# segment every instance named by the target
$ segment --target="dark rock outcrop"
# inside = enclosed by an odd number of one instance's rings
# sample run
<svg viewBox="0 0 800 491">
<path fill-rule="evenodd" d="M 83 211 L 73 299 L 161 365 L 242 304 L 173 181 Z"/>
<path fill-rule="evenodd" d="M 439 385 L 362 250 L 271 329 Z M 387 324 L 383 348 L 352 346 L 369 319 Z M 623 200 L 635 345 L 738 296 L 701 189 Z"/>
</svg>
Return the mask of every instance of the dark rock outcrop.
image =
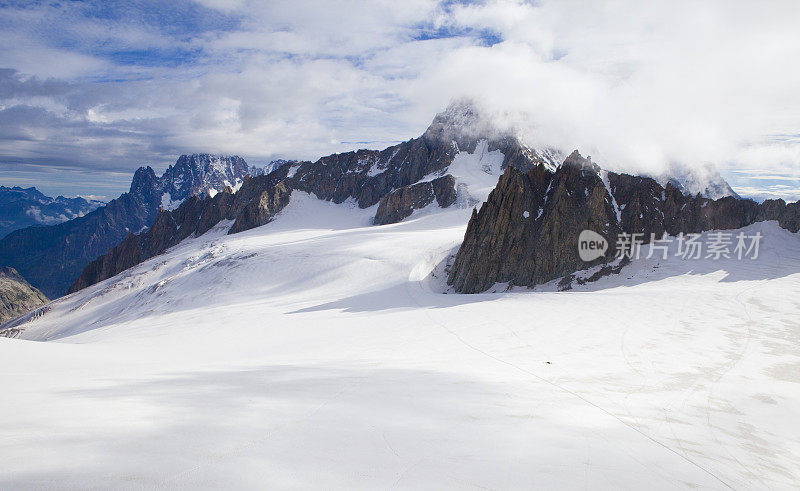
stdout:
<svg viewBox="0 0 800 491">
<path fill-rule="evenodd" d="M 26 313 L 43 305 L 49 301 L 47 297 L 38 290 L 30 285 L 15 269 L 8 267 L 0 267 L 0 323 L 2 323 Z"/>
<path fill-rule="evenodd" d="M 421 209 L 436 201 L 441 208 L 447 208 L 456 201 L 455 179 L 450 174 L 436 179 L 403 187 L 392 192 L 381 198 L 374 220 L 374 224 L 379 225 L 394 223 L 398 222 L 411 215 L 414 210 Z"/>
<path fill-rule="evenodd" d="M 761 220 L 777 220 L 781 226 L 793 232 L 800 228 L 800 208 L 797 203 L 787 204 L 781 200 L 758 203 L 729 196 L 716 200 L 685 194 L 669 183 L 663 188 L 655 179 L 603 171 L 574 151 L 556 171 L 539 166 L 523 172 L 513 167 L 508 167 L 486 202 L 471 217 L 464 239 L 449 274 L 448 283 L 459 293 L 476 293 L 485 291 L 497 282 L 526 287 L 544 283 L 610 260 L 616 255 L 615 245 L 618 233 L 640 233 L 644 243 L 649 242 L 651 236 L 660 237 L 664 234 L 693 233 L 715 229 L 736 229 Z M 583 262 L 577 253 L 578 236 L 582 230 L 592 230 L 604 237 L 610 245 L 605 255 L 591 262 Z"/>
<path fill-rule="evenodd" d="M 239 210 L 235 210 L 235 221 L 228 232 L 232 234 L 252 229 L 263 225 L 270 222 L 276 214 L 286 206 L 289 202 L 291 194 L 291 189 L 287 187 L 283 181 L 258 194 L 256 198 L 251 200 Z"/>
</svg>

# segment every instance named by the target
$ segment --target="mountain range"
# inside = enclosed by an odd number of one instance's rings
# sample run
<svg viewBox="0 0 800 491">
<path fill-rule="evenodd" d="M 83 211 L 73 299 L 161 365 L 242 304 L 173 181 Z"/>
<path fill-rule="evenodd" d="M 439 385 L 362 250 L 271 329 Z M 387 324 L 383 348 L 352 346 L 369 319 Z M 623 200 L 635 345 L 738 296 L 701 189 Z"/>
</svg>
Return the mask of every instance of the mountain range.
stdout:
<svg viewBox="0 0 800 491">
<path fill-rule="evenodd" d="M 547 488 L 637 488 L 794 489 L 800 481 L 800 440 L 793 431 L 800 362 L 796 296 L 800 283 L 800 204 L 701 195 L 681 181 L 611 172 L 576 151 L 566 155 L 543 146 L 529 146 L 482 123 L 474 110 L 461 106 L 436 117 L 424 135 L 383 150 L 362 150 L 300 162 L 286 162 L 216 190 L 164 200 L 164 182 L 152 172 L 138 171 L 131 194 L 159 205 L 151 226 L 126 238 L 85 267 L 69 293 L 0 326 L 0 355 L 1 417 L 15 424 L 0 425 L 1 482 L 11 488 L 92 487 L 102 478 L 105 487 L 208 487 L 263 488 L 265 481 L 289 488 L 450 488 L 525 489 L 536 483 Z M 762 237 L 758 257 L 683 257 L 677 235 L 696 232 L 705 245 L 724 234 Z M 615 233 L 674 234 L 662 256 L 653 241 L 627 260 L 612 258 Z M 612 245 L 595 260 L 582 260 L 576 242 L 583 227 Z"/>
<path fill-rule="evenodd" d="M 477 191 L 461 183 L 449 172 L 452 166 L 458 168 L 466 156 L 486 159 L 479 168 L 467 170 L 477 174 L 483 185 L 479 193 L 488 193 L 505 166 L 514 166 L 525 171 L 535 166 L 556 167 L 558 162 L 553 151 L 533 149 L 524 145 L 512 135 L 497 132 L 483 119 L 472 105 L 463 102 L 454 104 L 436 117 L 422 136 L 381 150 L 360 150 L 327 156 L 314 161 L 296 161 L 281 166 L 268 174 L 245 179 L 237 193 L 229 186 L 214 196 L 188 199 L 175 209 L 161 209 L 150 229 L 140 234 L 130 236 L 87 266 L 68 291 L 73 292 L 113 276 L 149 258 L 162 253 L 191 235 L 200 236 L 222 220 L 232 221 L 228 233 L 241 232 L 266 224 L 289 203 L 293 191 L 307 192 L 323 200 L 341 203 L 350 200 L 360 208 L 365 209 L 378 205 L 372 222 L 379 225 L 397 222 L 435 201 L 442 209 L 455 204 L 465 207 L 480 203 L 483 195 L 472 196 Z"/>
<path fill-rule="evenodd" d="M 0 240 L 0 264 L 14 268 L 35 287 L 51 298 L 62 296 L 87 264 L 124 239 L 127 235 L 145 230 L 152 224 L 160 208 L 175 208 L 190 196 L 213 194 L 227 186 L 238 187 L 248 173 L 263 174 L 263 169 L 250 167 L 242 158 L 235 156 L 214 156 L 206 154 L 183 155 L 159 177 L 150 166 L 141 167 L 135 172 L 128 192 L 104 205 L 77 218 L 53 225 L 29 227 L 13 231 Z"/>
<path fill-rule="evenodd" d="M 671 180 L 663 186 L 653 178 L 606 171 L 575 151 L 555 170 L 539 167 L 523 172 L 513 168 L 507 169 L 486 201 L 471 217 L 462 243 L 449 269 L 448 282 L 458 293 L 480 293 L 501 283 L 506 288 L 515 286 L 532 287 L 563 277 L 562 288 L 569 289 L 575 272 L 612 262 L 618 252 L 613 246 L 620 234 L 637 235 L 643 245 L 666 234 L 673 236 L 716 230 L 738 229 L 761 221 L 777 221 L 778 225 L 794 233 L 800 229 L 800 202 L 787 204 L 782 200 L 767 200 L 761 204 L 729 195 L 716 199 L 685 193 L 683 186 L 677 188 Z M 584 229 L 595 232 L 611 245 L 602 256 L 592 261 L 582 261 L 578 250 L 579 236 Z M 600 275 L 620 271 L 606 266 L 591 281 L 596 281 Z"/>
<path fill-rule="evenodd" d="M 34 187 L 25 188 L 0 186 L 0 239 L 15 230 L 33 226 L 53 225 L 83 216 L 104 204 L 101 200 L 89 200 L 81 197 L 67 198 L 61 195 L 54 198 L 45 195 Z"/>
<path fill-rule="evenodd" d="M 229 187 L 212 197 L 188 199 L 175 210 L 163 209 L 156 218 L 153 227 L 139 235 L 132 235 L 88 265 L 68 291 L 74 292 L 114 276 L 131 267 L 164 252 L 190 236 L 200 236 L 225 219 L 229 221 L 228 234 L 242 232 L 268 223 L 290 202 L 293 191 L 307 192 L 320 199 L 341 203 L 351 199 L 361 209 L 376 207 L 372 221 L 376 225 L 396 223 L 435 203 L 440 209 L 452 206 L 471 207 L 485 201 L 501 174 L 518 173 L 536 175 L 537 187 L 549 187 L 572 167 L 573 155 L 562 166 L 561 155 L 552 149 L 530 147 L 510 133 L 498 131 L 470 102 L 457 101 L 436 117 L 422 136 L 382 150 L 361 150 L 328 156 L 315 161 L 295 162 L 279 167 L 268 174 L 245 180 L 237 193 Z M 463 278 L 473 278 L 483 256 L 493 250 L 484 241 L 498 244 L 504 241 L 505 229 L 486 239 L 469 235 L 476 227 L 469 227 L 463 248 L 475 247 L 477 260 L 464 260 L 468 253 L 460 253 L 450 279 L 458 291 L 471 293 L 485 290 L 494 283 L 485 278 L 473 285 Z M 576 241 L 554 244 L 559 238 L 548 234 L 552 239 L 546 247 L 532 248 L 552 264 L 549 280 L 557 273 L 569 274 L 581 266 L 580 262 L 567 260 L 558 255 L 552 260 L 553 247 L 571 247 Z M 688 172 L 682 176 L 685 187 L 678 178 L 670 178 L 667 186 L 679 193 L 701 201 L 701 191 L 694 198 L 688 189 L 699 190 L 700 184 Z M 716 174 L 711 181 L 707 180 L 703 192 L 717 196 L 726 196 L 734 202 L 739 201 L 722 177 Z M 557 228 L 573 219 L 575 209 L 565 204 L 559 213 L 547 213 L 543 219 Z M 502 266 L 505 249 L 488 259 L 491 267 Z M 502 217 L 492 216 L 488 228 L 494 230 L 503 221 Z M 579 184 L 570 182 L 566 193 L 585 193 L 586 189 L 576 189 Z M 526 261 L 534 261 L 530 250 L 523 256 Z M 525 271 L 517 264 L 511 264 L 512 271 Z M 536 189 L 532 192 L 545 196 L 544 189 Z M 640 178 L 657 186 L 657 182 L 650 178 Z M 615 180 L 619 174 L 609 173 Z"/>
<path fill-rule="evenodd" d="M 0 241 L 0 263 L 16 268 L 30 283 L 52 298 L 74 291 L 116 274 L 141 261 L 158 254 L 189 236 L 202 234 L 221 220 L 232 220 L 231 232 L 239 232 L 268 223 L 289 201 L 293 190 L 311 193 L 320 199 L 341 203 L 351 199 L 361 208 L 377 207 L 372 221 L 377 225 L 394 223 L 435 202 L 440 207 L 477 205 L 482 201 L 449 171 L 452 166 L 457 168 L 468 155 L 487 159 L 482 168 L 468 171 L 490 177 L 484 184 L 487 196 L 500 174 L 510 166 L 524 173 L 536 167 L 556 171 L 564 157 L 557 151 L 546 146 L 534 147 L 524 144 L 511 132 L 499 131 L 469 100 L 459 100 L 437 115 L 422 136 L 381 150 L 360 150 L 330 155 L 314 161 L 275 161 L 262 168 L 251 167 L 239 156 L 183 155 L 159 177 L 151 167 L 140 167 L 134 175 L 129 192 L 80 218 L 52 226 L 31 227 L 13 232 Z M 718 174 L 700 181 L 687 171 L 680 175 L 663 177 L 686 194 L 697 193 L 717 197 L 736 194 Z"/>
</svg>

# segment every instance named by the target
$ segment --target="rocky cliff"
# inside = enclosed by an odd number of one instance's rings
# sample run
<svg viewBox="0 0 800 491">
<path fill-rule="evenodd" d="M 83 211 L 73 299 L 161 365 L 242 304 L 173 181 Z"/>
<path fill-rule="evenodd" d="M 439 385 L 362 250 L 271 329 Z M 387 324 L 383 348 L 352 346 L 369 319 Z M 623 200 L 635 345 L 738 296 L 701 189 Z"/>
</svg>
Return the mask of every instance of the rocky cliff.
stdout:
<svg viewBox="0 0 800 491">
<path fill-rule="evenodd" d="M 0 267 L 0 323 L 2 323 L 26 313 L 43 305 L 49 301 L 47 297 L 38 290 L 34 288 L 23 278 L 19 274 L 15 269 L 7 267 Z"/>
<path fill-rule="evenodd" d="M 435 201 L 442 208 L 446 208 L 455 203 L 457 196 L 454 177 L 449 175 L 403 187 L 388 194 L 381 198 L 374 220 L 374 224 L 380 225 L 398 222 L 411 215 L 414 210 L 422 209 Z"/>
<path fill-rule="evenodd" d="M 760 220 L 777 220 L 781 226 L 795 233 L 800 227 L 800 204 L 773 200 L 762 204 L 729 196 L 715 200 L 686 194 L 669 182 L 664 187 L 654 179 L 604 171 L 575 151 L 555 170 L 539 166 L 524 172 L 512 167 L 508 167 L 486 202 L 472 215 L 462 244 L 450 269 L 448 283 L 459 293 L 476 293 L 484 291 L 499 283 L 522 286 L 541 284 L 610 260 L 616 253 L 614 246 L 618 233 L 641 233 L 646 243 L 651 233 L 660 238 L 665 232 L 671 235 L 717 229 L 739 228 Z M 578 254 L 578 236 L 582 230 L 591 230 L 603 236 L 611 245 L 603 256 L 589 262 L 582 261 Z"/>
</svg>

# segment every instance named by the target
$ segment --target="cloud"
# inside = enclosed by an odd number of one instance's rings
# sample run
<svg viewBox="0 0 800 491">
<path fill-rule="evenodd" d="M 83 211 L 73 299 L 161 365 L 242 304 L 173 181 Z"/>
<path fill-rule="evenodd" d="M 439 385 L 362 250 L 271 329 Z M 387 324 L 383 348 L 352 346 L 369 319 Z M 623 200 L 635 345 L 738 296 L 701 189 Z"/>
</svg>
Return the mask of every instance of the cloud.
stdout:
<svg viewBox="0 0 800 491">
<path fill-rule="evenodd" d="M 240 154 L 255 164 L 281 157 L 309 159 L 366 145 L 358 142 L 392 142 L 418 136 L 451 98 L 467 95 L 479 101 L 499 124 L 516 126 L 532 144 L 577 148 L 604 165 L 622 170 L 655 172 L 677 162 L 687 165 L 717 164 L 727 176 L 734 168 L 765 169 L 796 177 L 800 161 L 800 99 L 794 95 L 800 82 L 799 14 L 793 2 L 776 1 L 766 5 L 740 1 L 603 2 L 490 0 L 485 2 L 414 0 L 408 1 L 196 1 L 116 3 L 112 2 L 12 3 L 0 8 L 0 34 L 9 46 L 0 56 L 0 167 L 8 176 L 19 165 L 45 165 L 71 172 L 99 171 L 120 180 L 119 190 L 126 188 L 129 172 L 142 163 L 164 168 L 181 153 L 205 151 Z M 758 187 L 757 180 L 744 177 L 738 187 Z M 96 192 L 88 186 L 67 194 Z"/>
<path fill-rule="evenodd" d="M 53 215 L 47 215 L 43 214 L 41 209 L 36 206 L 32 206 L 24 213 L 29 216 L 39 223 L 46 225 L 52 225 L 61 223 L 70 219 L 63 214 Z"/>
<path fill-rule="evenodd" d="M 742 159 L 779 158 L 763 165 L 784 164 L 789 157 L 796 166 L 796 155 L 774 151 L 786 142 L 764 140 L 768 135 L 797 130 L 800 101 L 795 95 L 800 77 L 800 67 L 790 61 L 800 56 L 800 32 L 795 28 L 800 17 L 793 2 L 772 2 L 769 8 L 750 2 L 545 2 L 535 5 L 497 1 L 485 4 L 462 6 L 446 21 L 494 28 L 505 41 L 491 48 L 469 47 L 450 53 L 434 71 L 423 74 L 418 84 L 442 87 L 455 84 L 481 98 L 501 119 L 521 125 L 534 141 L 584 149 L 612 165 L 630 169 L 656 169 L 673 162 L 713 162 L 723 166 Z"/>
</svg>

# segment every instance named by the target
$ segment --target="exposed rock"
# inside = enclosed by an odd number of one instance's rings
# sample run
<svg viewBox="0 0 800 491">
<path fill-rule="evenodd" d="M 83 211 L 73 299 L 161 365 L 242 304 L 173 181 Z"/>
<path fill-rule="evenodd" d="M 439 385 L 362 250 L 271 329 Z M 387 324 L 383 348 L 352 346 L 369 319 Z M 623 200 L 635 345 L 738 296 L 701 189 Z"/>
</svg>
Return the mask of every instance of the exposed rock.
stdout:
<svg viewBox="0 0 800 491">
<path fill-rule="evenodd" d="M 649 242 L 651 236 L 660 237 L 664 234 L 695 233 L 707 230 L 739 228 L 760 220 L 777 220 L 781 226 L 793 232 L 800 228 L 799 203 L 786 204 L 780 200 L 758 204 L 753 201 L 726 197 L 716 200 L 686 195 L 669 183 L 664 187 L 651 178 L 605 172 L 574 151 L 557 170 L 551 171 L 540 165 L 522 173 L 514 167 L 507 168 L 495 189 L 480 209 L 473 212 L 464 239 L 450 271 L 448 282 L 457 292 L 474 293 L 485 291 L 498 282 L 525 287 L 540 284 L 610 260 L 616 255 L 615 245 L 618 233 L 641 233 L 644 243 Z M 611 246 L 604 255 L 591 262 L 582 261 L 577 251 L 578 236 L 582 230 L 593 230 L 605 238 Z"/>
<path fill-rule="evenodd" d="M 6 267 L 0 267 L 0 323 L 2 323 L 26 313 L 43 305 L 49 301 L 47 297 L 38 290 L 30 285 L 14 268 Z"/>
<path fill-rule="evenodd" d="M 242 157 L 204 154 L 180 155 L 174 165 L 169 166 L 159 180 L 155 181 L 160 189 L 160 195 L 166 198 L 161 202 L 170 207 L 175 207 L 191 196 L 203 196 L 217 192 L 227 187 L 237 187 L 249 173 L 257 173 L 258 169 L 251 169 Z"/>
<path fill-rule="evenodd" d="M 574 153 L 554 172 L 542 166 L 533 167 L 527 174 L 509 166 L 479 212 L 473 211 L 463 243 L 455 259 L 448 281 L 456 291 L 470 293 L 485 291 L 497 282 L 507 282 L 517 285 L 533 285 L 574 272 L 581 262 L 575 246 L 579 233 L 585 229 L 595 230 L 606 238 L 617 234 L 618 228 L 612 203 L 606 199 L 607 192 L 595 166 Z M 605 259 L 600 257 L 595 263 L 600 263 Z"/>
<path fill-rule="evenodd" d="M 242 208 L 236 215 L 235 221 L 229 231 L 231 234 L 240 232 L 264 225 L 272 220 L 274 216 L 288 204 L 291 196 L 291 190 L 287 187 L 285 183 L 281 182 L 260 193 L 257 198 L 251 201 Z"/>
<path fill-rule="evenodd" d="M 411 215 L 414 210 L 421 209 L 429 205 L 435 200 L 441 208 L 447 208 L 456 201 L 455 179 L 450 174 L 436 179 L 400 188 L 381 198 L 376 215 L 374 219 L 374 224 L 379 225 L 394 223 L 398 222 Z"/>
</svg>

